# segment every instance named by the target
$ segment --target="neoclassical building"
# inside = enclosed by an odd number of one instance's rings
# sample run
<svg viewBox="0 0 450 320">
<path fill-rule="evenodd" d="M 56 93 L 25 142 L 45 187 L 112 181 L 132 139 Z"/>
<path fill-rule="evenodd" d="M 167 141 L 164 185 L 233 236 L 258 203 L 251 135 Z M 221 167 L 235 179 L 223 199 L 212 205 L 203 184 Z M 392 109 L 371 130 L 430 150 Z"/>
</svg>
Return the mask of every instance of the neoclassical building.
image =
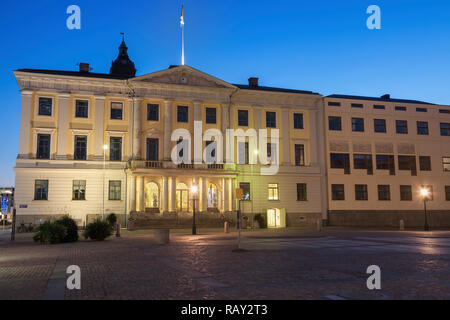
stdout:
<svg viewBox="0 0 450 320">
<path fill-rule="evenodd" d="M 172 66 L 165 70 L 136 77 L 136 68 L 128 56 L 126 44 L 122 42 L 117 60 L 112 63 L 110 74 L 91 73 L 88 64 L 80 64 L 80 71 L 67 71 L 20 69 L 14 72 L 22 95 L 20 143 L 16 166 L 16 207 L 19 221 L 38 223 L 50 217 L 69 214 L 82 224 L 95 217 L 115 213 L 125 220 L 132 215 L 144 219 L 150 224 L 165 221 L 179 224 L 192 218 L 194 200 L 200 225 L 234 218 L 238 203 L 235 190 L 243 188 L 245 200 L 241 202 L 243 213 L 252 219 L 255 214 L 286 213 L 287 225 L 299 225 L 327 219 L 325 148 L 323 130 L 323 96 L 313 92 L 260 86 L 257 78 L 250 78 L 247 85 L 231 84 L 188 66 Z M 278 143 L 255 144 L 244 133 L 250 130 L 267 129 L 269 138 L 279 135 Z M 200 141 L 202 151 L 212 143 L 213 147 L 211 154 L 217 160 L 207 164 L 197 151 L 194 140 L 195 124 L 201 124 Z M 180 163 L 173 162 L 173 152 L 183 157 L 186 151 L 192 155 L 191 160 Z M 223 143 L 204 135 L 213 129 L 224 134 Z M 268 175 L 261 174 L 262 169 L 274 163 L 279 167 L 276 174 Z M 269 163 L 253 163 L 251 159 L 262 152 L 268 156 Z M 190 142 L 177 136 L 177 129 L 191 134 Z M 231 138 L 225 134 L 232 129 L 239 133 Z M 276 214 L 272 226 L 279 226 L 280 218 Z M 223 154 L 226 164 L 219 160 L 218 154 Z M 232 159 L 226 156 L 228 150 L 233 150 Z"/>
</svg>

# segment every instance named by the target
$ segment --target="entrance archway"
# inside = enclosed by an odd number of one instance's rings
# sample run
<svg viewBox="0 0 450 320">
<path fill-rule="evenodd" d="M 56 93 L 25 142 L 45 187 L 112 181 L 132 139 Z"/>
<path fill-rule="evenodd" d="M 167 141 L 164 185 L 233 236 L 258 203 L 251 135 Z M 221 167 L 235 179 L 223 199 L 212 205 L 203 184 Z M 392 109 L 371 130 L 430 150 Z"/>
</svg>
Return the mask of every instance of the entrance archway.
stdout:
<svg viewBox="0 0 450 320">
<path fill-rule="evenodd" d="M 216 185 L 212 183 L 211 182 L 208 186 L 208 202 L 207 200 L 208 209 L 211 208 L 218 208 L 218 195 L 218 190 Z"/>
<path fill-rule="evenodd" d="M 154 209 L 159 208 L 160 204 L 160 195 L 159 186 L 154 182 L 150 182 L 145 185 L 145 207 L 148 208 Z"/>
<path fill-rule="evenodd" d="M 176 201 L 177 211 L 182 212 L 187 212 L 189 208 L 189 190 L 186 184 L 182 183 L 178 183 L 177 185 L 176 194 Z"/>
</svg>

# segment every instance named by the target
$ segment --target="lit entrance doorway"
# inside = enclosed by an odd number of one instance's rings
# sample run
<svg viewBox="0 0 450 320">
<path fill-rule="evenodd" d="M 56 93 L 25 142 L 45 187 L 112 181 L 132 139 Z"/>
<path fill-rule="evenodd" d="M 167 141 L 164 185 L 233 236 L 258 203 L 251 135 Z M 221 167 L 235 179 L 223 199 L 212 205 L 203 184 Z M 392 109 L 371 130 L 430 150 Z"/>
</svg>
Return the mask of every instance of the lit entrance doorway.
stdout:
<svg viewBox="0 0 450 320">
<path fill-rule="evenodd" d="M 218 192 L 217 187 L 215 184 L 211 183 L 208 186 L 208 209 L 217 209 L 218 207 Z"/>
<path fill-rule="evenodd" d="M 187 212 L 189 208 L 189 190 L 185 183 L 178 183 L 177 186 L 176 195 L 176 199 L 177 211 L 182 212 Z"/>
<path fill-rule="evenodd" d="M 154 182 L 150 182 L 145 185 L 145 204 L 146 212 L 159 212 L 160 202 L 160 195 L 159 186 Z"/>
</svg>

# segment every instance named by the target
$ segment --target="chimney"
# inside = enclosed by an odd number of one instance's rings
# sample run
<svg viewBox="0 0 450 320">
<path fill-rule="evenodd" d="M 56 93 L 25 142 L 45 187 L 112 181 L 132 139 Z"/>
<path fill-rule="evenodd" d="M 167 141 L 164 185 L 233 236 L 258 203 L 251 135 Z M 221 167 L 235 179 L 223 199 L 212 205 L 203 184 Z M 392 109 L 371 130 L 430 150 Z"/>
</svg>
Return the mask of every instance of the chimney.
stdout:
<svg viewBox="0 0 450 320">
<path fill-rule="evenodd" d="M 381 99 L 388 100 L 390 99 L 390 94 L 385 94 L 381 96 Z"/>
<path fill-rule="evenodd" d="M 250 77 L 248 80 L 249 86 L 252 87 L 258 87 L 259 78 L 254 77 Z"/>
<path fill-rule="evenodd" d="M 89 63 L 79 63 L 79 72 L 82 72 L 89 73 L 91 69 Z"/>
</svg>

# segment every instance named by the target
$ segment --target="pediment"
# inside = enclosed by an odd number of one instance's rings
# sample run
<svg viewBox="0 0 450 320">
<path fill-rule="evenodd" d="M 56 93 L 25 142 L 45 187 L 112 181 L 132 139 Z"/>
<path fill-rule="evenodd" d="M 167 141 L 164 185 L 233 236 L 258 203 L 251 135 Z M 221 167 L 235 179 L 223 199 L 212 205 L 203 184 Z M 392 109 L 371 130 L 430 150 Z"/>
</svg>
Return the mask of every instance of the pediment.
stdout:
<svg viewBox="0 0 450 320">
<path fill-rule="evenodd" d="M 131 79 L 130 81 L 139 83 L 144 83 L 146 82 L 151 83 L 164 84 L 181 85 L 214 88 L 234 88 L 236 87 L 222 80 L 188 66 L 177 66 L 161 71 L 145 75 Z"/>
</svg>

